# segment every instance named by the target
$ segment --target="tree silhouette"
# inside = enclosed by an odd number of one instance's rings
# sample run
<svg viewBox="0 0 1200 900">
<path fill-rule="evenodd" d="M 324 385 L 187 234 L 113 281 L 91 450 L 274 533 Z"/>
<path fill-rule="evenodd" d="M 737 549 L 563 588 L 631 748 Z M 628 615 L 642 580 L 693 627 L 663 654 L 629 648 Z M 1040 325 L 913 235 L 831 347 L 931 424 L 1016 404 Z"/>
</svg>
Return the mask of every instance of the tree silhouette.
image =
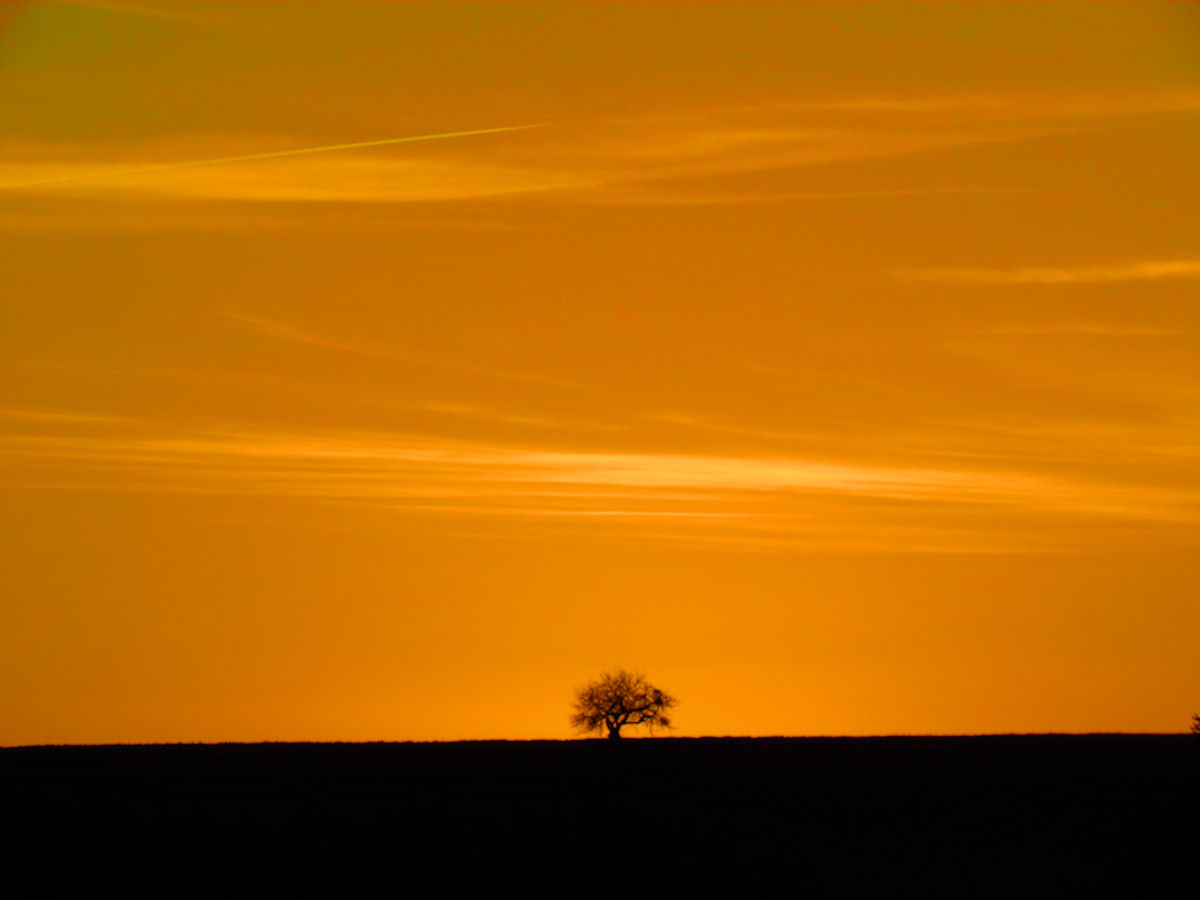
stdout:
<svg viewBox="0 0 1200 900">
<path fill-rule="evenodd" d="M 641 674 L 619 670 L 614 673 L 604 673 L 601 678 L 578 691 L 574 713 L 571 718 L 572 725 L 586 732 L 598 732 L 606 728 L 608 739 L 620 739 L 622 727 L 644 725 L 653 733 L 656 727 L 670 728 L 671 724 L 666 712 L 675 705 L 676 700 L 660 689 L 648 683 Z"/>
<path fill-rule="evenodd" d="M 1194 734 L 1200 735 L 1200 714 L 1194 714 L 1192 718 L 1191 732 Z"/>
</svg>

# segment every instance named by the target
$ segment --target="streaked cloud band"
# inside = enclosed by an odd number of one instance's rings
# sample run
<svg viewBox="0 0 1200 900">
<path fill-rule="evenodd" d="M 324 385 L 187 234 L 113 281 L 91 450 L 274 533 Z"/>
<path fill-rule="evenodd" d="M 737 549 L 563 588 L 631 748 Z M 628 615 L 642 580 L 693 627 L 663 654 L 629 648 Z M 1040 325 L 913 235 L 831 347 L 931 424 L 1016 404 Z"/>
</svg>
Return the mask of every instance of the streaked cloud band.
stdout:
<svg viewBox="0 0 1200 900">
<path fill-rule="evenodd" d="M 1007 269 L 961 268 L 899 270 L 894 274 L 902 280 L 985 285 L 1059 285 L 1119 283 L 1181 279 L 1191 280 L 1200 279 L 1200 259 L 1138 262 L 1118 265 L 1087 266 L 1071 268 L 1021 268 Z"/>
<path fill-rule="evenodd" d="M 402 144 L 513 132 L 545 127 L 544 123 L 537 124 L 420 135 L 259 153 L 247 154 L 107 171 L 84 172 L 31 181 L 4 184 L 0 184 L 0 190 L 35 187 L 72 182 L 114 179 L 186 169 L 200 168 L 275 159 L 362 149 Z"/>
<path fill-rule="evenodd" d="M 1191 531 L 1200 516 L 1196 495 L 1183 488 L 1084 481 L 1011 468 L 890 466 L 791 456 L 751 457 L 584 451 L 445 440 L 406 434 L 313 432 L 288 434 L 250 430 L 195 431 L 153 435 L 25 431 L 0 443 L 0 459 L 8 473 L 2 487 L 278 497 L 492 522 L 507 533 L 524 523 L 596 522 L 627 536 L 652 522 L 662 540 L 697 539 L 759 544 L 798 541 L 863 549 L 865 541 L 889 552 L 930 548 L 972 550 L 1056 549 L 1042 533 L 1070 522 L 1066 540 L 1077 543 L 1125 527 L 1152 527 Z"/>
</svg>

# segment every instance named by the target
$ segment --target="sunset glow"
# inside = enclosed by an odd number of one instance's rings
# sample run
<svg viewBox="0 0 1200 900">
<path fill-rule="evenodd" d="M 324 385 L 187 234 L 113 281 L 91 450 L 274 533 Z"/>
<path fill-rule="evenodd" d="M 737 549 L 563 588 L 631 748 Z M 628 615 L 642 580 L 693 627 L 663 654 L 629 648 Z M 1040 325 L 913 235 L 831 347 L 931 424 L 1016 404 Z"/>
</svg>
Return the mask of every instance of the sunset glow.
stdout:
<svg viewBox="0 0 1200 900">
<path fill-rule="evenodd" d="M 675 735 L 1184 731 L 1200 700 L 1200 9 L 1191 2 L 992 2 L 136 2 L 6 2 L 0 19 L 0 743 L 567 738 L 574 691 L 605 670 L 643 671 L 678 699 Z"/>
</svg>

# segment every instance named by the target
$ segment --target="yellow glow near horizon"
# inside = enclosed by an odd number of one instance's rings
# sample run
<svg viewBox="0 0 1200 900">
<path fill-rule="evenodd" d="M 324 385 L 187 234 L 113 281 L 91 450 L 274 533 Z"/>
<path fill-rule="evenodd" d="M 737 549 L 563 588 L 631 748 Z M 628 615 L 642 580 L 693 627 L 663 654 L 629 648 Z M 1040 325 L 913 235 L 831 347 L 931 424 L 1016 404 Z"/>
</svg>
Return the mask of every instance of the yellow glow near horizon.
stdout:
<svg viewBox="0 0 1200 900">
<path fill-rule="evenodd" d="M 1177 2 L 609 2 L 207 3 L 8 3 L 0 16 L 0 742 L 566 738 L 573 690 L 608 669 L 638 669 L 676 696 L 679 735 L 1182 731 L 1200 704 L 1200 527 L 1200 11 Z"/>
</svg>

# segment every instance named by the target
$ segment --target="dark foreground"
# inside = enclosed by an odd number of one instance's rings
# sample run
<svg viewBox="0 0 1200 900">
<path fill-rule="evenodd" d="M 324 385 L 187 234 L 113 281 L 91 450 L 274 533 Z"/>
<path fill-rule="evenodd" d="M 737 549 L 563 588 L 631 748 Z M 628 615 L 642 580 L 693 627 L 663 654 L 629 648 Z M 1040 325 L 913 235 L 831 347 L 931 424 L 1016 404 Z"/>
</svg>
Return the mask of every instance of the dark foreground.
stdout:
<svg viewBox="0 0 1200 900">
<path fill-rule="evenodd" d="M 298 744 L 0 749 L 0 802 L 20 837 L 7 844 L 18 869 L 34 874 L 47 896 L 62 882 L 116 885 L 123 893 L 178 896 L 216 885 L 221 895 L 249 889 L 274 896 L 295 889 L 344 896 L 365 893 L 454 895 L 468 885 L 538 894 L 781 896 L 1082 896 L 1123 886 L 1145 897 L 1164 895 L 1172 884 L 1194 887 L 1200 834 L 1200 739 L 1182 735 L 844 739 L 733 739 L 425 744 Z"/>
</svg>

